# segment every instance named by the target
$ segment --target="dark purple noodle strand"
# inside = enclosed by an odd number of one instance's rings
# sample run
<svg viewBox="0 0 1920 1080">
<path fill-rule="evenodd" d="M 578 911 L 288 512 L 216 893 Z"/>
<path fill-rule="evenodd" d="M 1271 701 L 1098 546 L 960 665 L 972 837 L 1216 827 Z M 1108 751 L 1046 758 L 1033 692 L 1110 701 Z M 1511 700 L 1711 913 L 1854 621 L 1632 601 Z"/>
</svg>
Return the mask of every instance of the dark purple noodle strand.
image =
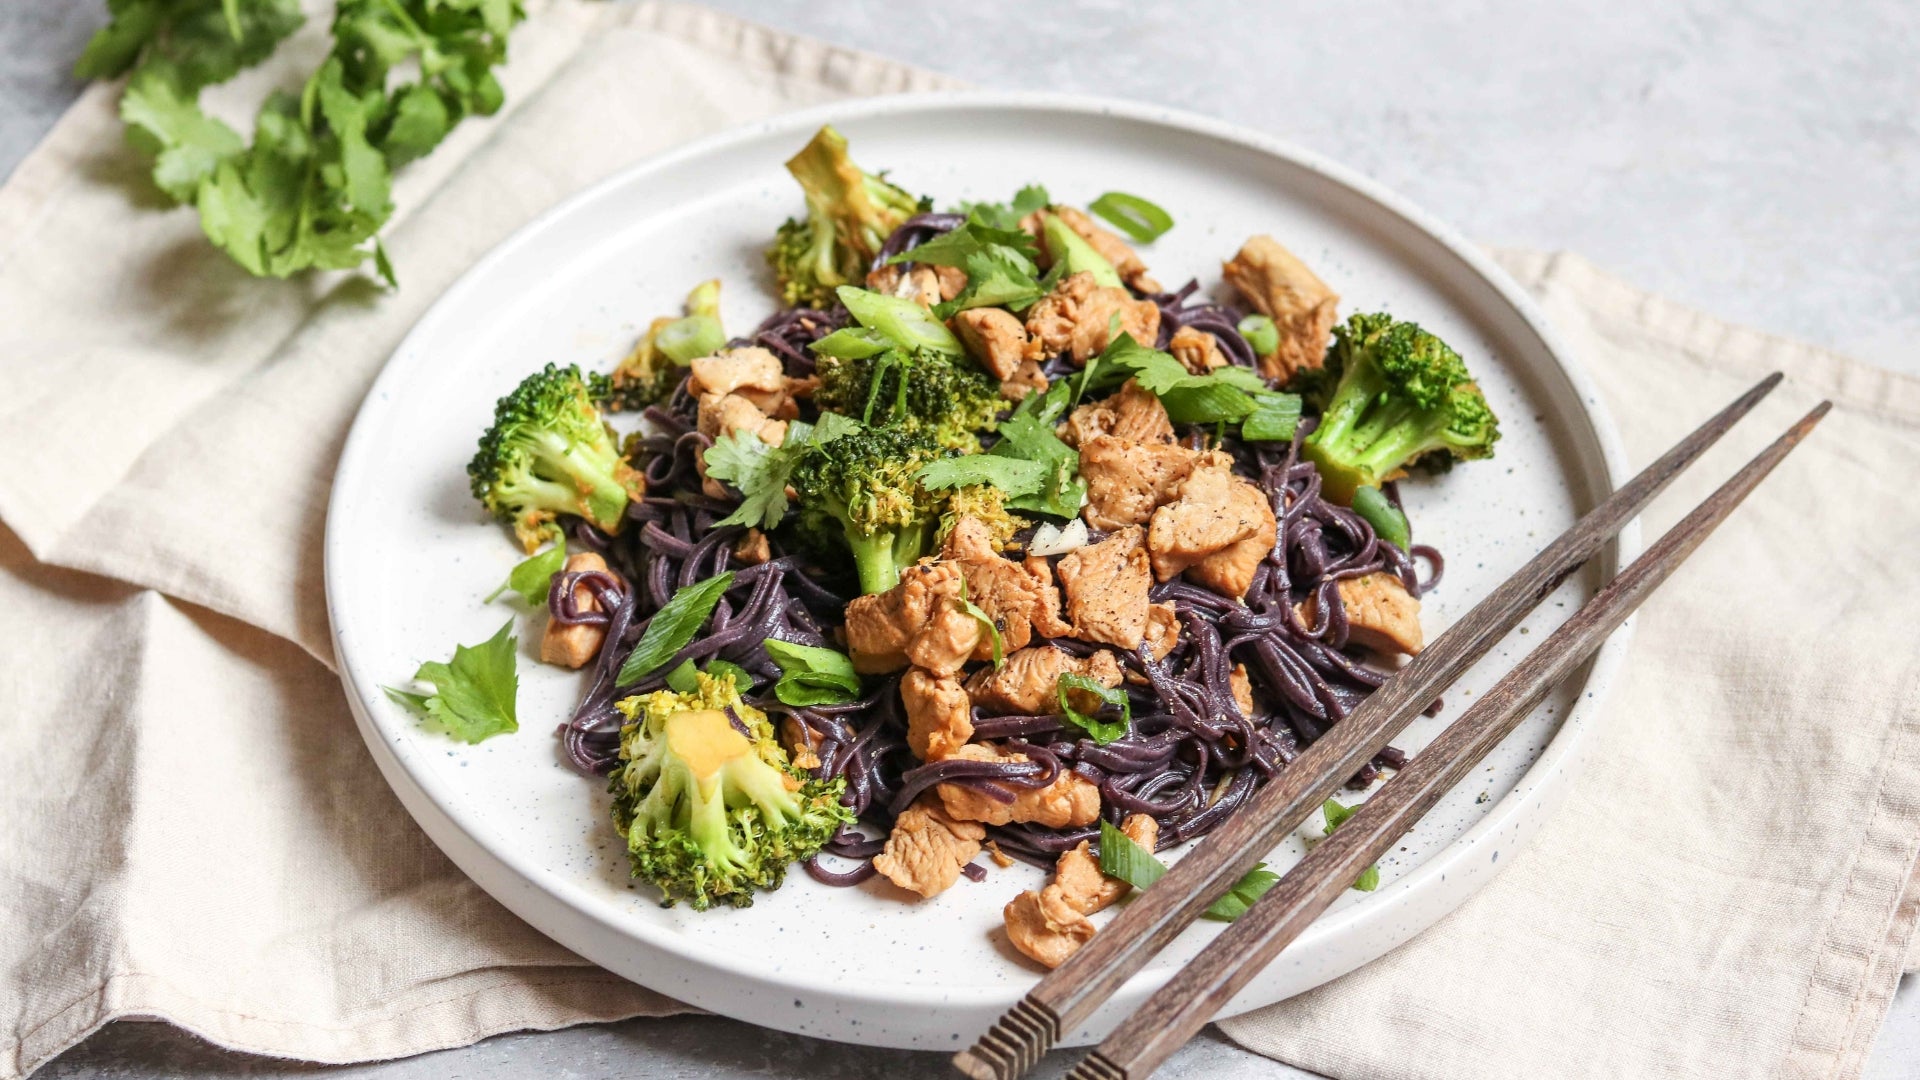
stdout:
<svg viewBox="0 0 1920 1080">
<path fill-rule="evenodd" d="M 742 529 L 714 527 L 734 506 L 705 494 L 696 464 L 709 441 L 696 428 L 697 405 L 684 379 L 667 401 L 647 410 L 640 446 L 649 495 L 633 503 L 617 536 L 569 519 L 569 539 L 606 557 L 612 572 L 559 573 L 549 593 L 549 610 L 560 623 L 601 625 L 609 636 L 562 738 L 565 759 L 585 773 L 605 773 L 617 761 L 622 698 L 662 686 L 664 673 L 685 660 L 727 659 L 755 675 L 757 689 L 747 700 L 776 718 L 787 741 L 819 758 L 812 775 L 846 782 L 842 802 L 859 818 L 805 865 L 810 876 L 831 885 L 865 881 L 896 815 L 943 784 L 1005 806 L 1072 773 L 1098 786 L 1107 821 L 1142 812 L 1158 820 L 1162 847 L 1208 833 L 1389 677 L 1351 649 L 1339 582 L 1385 572 L 1419 595 L 1436 586 L 1445 570 L 1440 554 L 1424 544 L 1403 551 L 1379 539 L 1361 516 L 1324 498 L 1318 472 L 1298 455 L 1310 418 L 1288 445 L 1228 443 L 1237 471 L 1266 491 L 1279 523 L 1277 541 L 1239 602 L 1180 579 L 1153 586 L 1152 600 L 1173 603 L 1182 634 L 1165 658 L 1118 652 L 1133 720 L 1129 734 L 1102 747 L 1059 715 L 973 715 L 975 738 L 1027 759 L 920 761 L 908 747 L 898 677 L 870 680 L 868 697 L 848 703 L 791 708 L 769 693 L 779 672 L 763 646 L 771 638 L 836 648 L 846 600 L 821 585 L 803 560 L 783 550 L 776 531 L 770 561 L 747 567 L 732 554 Z M 727 569 L 737 575 L 702 633 L 659 668 L 630 685 L 616 685 L 619 669 L 654 615 L 678 590 Z M 1205 297 L 1192 284 L 1149 298 L 1162 310 L 1161 346 L 1182 327 L 1211 333 L 1232 363 L 1257 370 L 1257 358 L 1237 329 L 1237 312 Z M 733 345 L 766 347 L 797 378 L 814 370 L 808 345 L 846 323 L 846 312 L 837 308 L 779 311 Z M 1016 823 L 986 829 L 1004 855 L 1044 867 L 1099 830 Z M 881 258 L 899 254 L 959 225 L 958 214 L 914 216 L 886 239 Z M 1406 754 L 1389 746 L 1351 780 L 1359 784 L 1405 764 Z M 1244 715 L 1234 692 L 1241 671 L 1253 694 L 1253 715 Z M 1050 643 L 1080 658 L 1101 647 L 1062 638 Z M 1076 369 L 1058 356 L 1042 366 L 1052 378 Z M 584 586 L 595 605 L 580 604 L 574 594 Z"/>
<path fill-rule="evenodd" d="M 1172 293 L 1153 294 L 1147 297 L 1159 307 L 1161 314 L 1161 327 L 1157 347 L 1166 348 L 1173 334 L 1184 327 L 1212 334 L 1230 363 L 1251 369 L 1258 370 L 1258 359 L 1253 349 L 1237 329 L 1238 318 L 1233 311 L 1204 297 L 1195 302 L 1189 302 L 1198 289 L 1198 282 L 1190 280 L 1184 287 Z"/>
<path fill-rule="evenodd" d="M 761 323 L 749 337 L 732 339 L 727 345 L 731 348 L 754 346 L 765 348 L 781 359 L 785 374 L 794 377 L 804 377 L 813 373 L 815 361 L 806 346 L 846 324 L 847 316 L 845 310 L 837 307 L 832 310 L 805 308 L 784 309 L 776 312 Z"/>
<path fill-rule="evenodd" d="M 829 869 L 821 863 L 820 856 L 816 855 L 803 864 L 808 874 L 816 880 L 826 885 L 843 887 L 857 885 L 874 876 L 877 872 L 869 859 L 864 859 L 849 871 L 841 872 Z"/>
</svg>

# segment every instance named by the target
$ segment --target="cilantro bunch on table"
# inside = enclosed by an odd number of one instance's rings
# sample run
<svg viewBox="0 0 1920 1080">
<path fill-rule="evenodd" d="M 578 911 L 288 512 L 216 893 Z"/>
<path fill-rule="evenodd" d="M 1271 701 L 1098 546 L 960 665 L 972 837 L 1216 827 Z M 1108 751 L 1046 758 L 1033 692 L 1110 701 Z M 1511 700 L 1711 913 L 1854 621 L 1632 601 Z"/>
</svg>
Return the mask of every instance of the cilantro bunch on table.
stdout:
<svg viewBox="0 0 1920 1080">
<path fill-rule="evenodd" d="M 462 118 L 496 112 L 504 97 L 493 71 L 505 59 L 508 34 L 525 15 L 517 0 L 339 0 L 331 26 L 332 48 L 298 92 L 275 91 L 259 107 L 251 140 L 200 107 L 200 93 L 267 59 L 304 21 L 298 0 L 108 0 L 111 22 L 92 37 L 74 70 L 83 79 L 129 76 L 119 104 L 130 142 L 153 158 L 153 182 L 168 198 L 196 207 L 208 238 L 254 275 L 283 278 L 307 269 L 355 269 L 370 259 L 389 285 L 396 277 L 378 236 L 391 214 L 394 171 L 432 151 Z"/>
</svg>

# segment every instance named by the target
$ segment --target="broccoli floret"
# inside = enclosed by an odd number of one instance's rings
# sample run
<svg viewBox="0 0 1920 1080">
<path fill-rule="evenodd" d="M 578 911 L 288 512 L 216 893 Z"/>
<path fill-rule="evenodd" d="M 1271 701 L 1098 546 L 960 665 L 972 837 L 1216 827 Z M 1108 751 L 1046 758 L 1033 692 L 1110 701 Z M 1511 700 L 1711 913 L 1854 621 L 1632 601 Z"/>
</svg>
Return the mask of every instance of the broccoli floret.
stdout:
<svg viewBox="0 0 1920 1080">
<path fill-rule="evenodd" d="M 804 191 L 808 214 L 804 220 L 790 219 L 780 228 L 767 257 L 779 280 L 784 301 L 789 305 L 822 306 L 830 301 L 837 286 L 863 283 L 867 270 L 887 237 L 912 214 L 931 206 L 880 177 L 864 172 L 848 158 L 846 139 L 830 126 L 823 126 L 808 145 L 785 164 Z"/>
<path fill-rule="evenodd" d="M 840 803 L 845 779 L 816 780 L 791 765 L 764 713 L 742 702 L 735 680 L 700 672 L 694 693 L 678 693 L 670 689 L 628 698 L 617 705 L 630 722 L 622 728 L 618 764 L 611 776 L 614 822 L 626 841 L 633 874 L 659 887 L 668 905 L 681 900 L 702 911 L 718 901 L 740 907 L 751 905 L 754 889 L 778 889 L 790 864 L 812 857 L 854 815 Z"/>
<path fill-rule="evenodd" d="M 1304 441 L 1301 453 L 1318 467 L 1328 496 L 1346 504 L 1360 486 L 1377 486 L 1430 454 L 1451 461 L 1491 457 L 1499 434 L 1497 420 L 1458 354 L 1441 340 L 1414 324 L 1376 315 L 1355 315 L 1337 329 L 1328 364 L 1338 377 L 1317 427 Z"/>
<path fill-rule="evenodd" d="M 947 537 L 962 517 L 974 517 L 986 527 L 996 550 L 1004 550 L 1016 533 L 1032 524 L 1030 520 L 1010 512 L 1006 508 L 1006 496 L 1003 490 L 990 484 L 979 484 L 955 489 L 949 493 L 935 541 L 936 546 L 944 545 Z"/>
<path fill-rule="evenodd" d="M 495 516 L 510 525 L 529 554 L 560 533 L 555 519 L 561 514 L 577 514 L 610 533 L 619 530 L 629 501 L 644 493 L 644 479 L 625 462 L 595 403 L 590 389 L 577 367 L 548 365 L 497 402 L 494 419 L 467 468 L 473 494 Z"/>
<path fill-rule="evenodd" d="M 818 549 L 850 548 L 862 593 L 878 593 L 897 585 L 900 571 L 924 556 L 930 545 L 945 500 L 921 485 L 915 473 L 944 453 L 928 435 L 898 427 L 862 428 L 810 446 L 803 453 L 787 479 L 798 494 L 800 537 Z"/>
<path fill-rule="evenodd" d="M 716 278 L 695 287 L 686 300 L 684 317 L 659 317 L 601 385 L 595 385 L 606 408 L 615 411 L 643 408 L 669 395 L 685 373 L 685 366 L 695 359 L 715 353 L 725 346 L 726 337 L 719 318 L 719 282 Z"/>
<path fill-rule="evenodd" d="M 815 371 L 821 381 L 813 396 L 818 407 L 848 415 L 873 426 L 899 427 L 929 436 L 941 446 L 964 453 L 980 452 L 979 432 L 993 430 L 1005 404 L 993 378 L 968 359 L 937 353 L 905 354 L 895 349 L 861 358 L 819 357 Z"/>
</svg>

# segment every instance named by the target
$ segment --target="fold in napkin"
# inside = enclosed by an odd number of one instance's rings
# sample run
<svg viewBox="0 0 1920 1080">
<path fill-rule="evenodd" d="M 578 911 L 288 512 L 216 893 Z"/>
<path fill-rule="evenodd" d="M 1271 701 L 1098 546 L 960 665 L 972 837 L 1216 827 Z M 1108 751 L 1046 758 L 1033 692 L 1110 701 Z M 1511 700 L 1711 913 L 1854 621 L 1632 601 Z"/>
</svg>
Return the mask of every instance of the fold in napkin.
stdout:
<svg viewBox="0 0 1920 1080">
<path fill-rule="evenodd" d="M 278 282 L 249 279 L 204 243 L 191 211 L 157 212 L 104 87 L 90 89 L 0 190 L 0 477 L 0 704 L 0 1079 L 24 1074 L 115 1016 L 160 1016 L 239 1049 L 328 1062 L 394 1057 L 516 1030 L 671 1011 L 679 1006 L 591 967 L 530 930 L 467 882 L 412 825 L 365 755 L 330 671 L 318 551 L 333 460 L 366 385 L 411 323 L 477 256 L 559 198 L 665 147 L 758 117 L 853 95 L 952 87 L 945 78 L 687 7 L 541 3 L 514 41 L 503 115 L 461 127 L 441 150 L 403 173 L 389 245 L 404 285 L 392 295 L 339 275 Z M 1768 368 L 1788 370 L 1792 383 L 1649 516 L 1661 528 L 1764 435 L 1821 394 L 1840 402 L 1829 421 L 1644 610 L 1626 673 L 1567 805 L 1508 873 L 1408 947 L 1323 989 L 1225 1025 L 1244 1045 L 1336 1076 L 1855 1075 L 1915 935 L 1914 853 L 1920 845 L 1920 695 L 1909 625 L 1920 574 L 1899 550 L 1920 524 L 1904 480 L 1920 470 L 1920 390 L 1913 381 L 1705 319 L 1627 289 L 1576 258 L 1506 257 L 1597 376 L 1637 462 L 1645 460 Z"/>
</svg>

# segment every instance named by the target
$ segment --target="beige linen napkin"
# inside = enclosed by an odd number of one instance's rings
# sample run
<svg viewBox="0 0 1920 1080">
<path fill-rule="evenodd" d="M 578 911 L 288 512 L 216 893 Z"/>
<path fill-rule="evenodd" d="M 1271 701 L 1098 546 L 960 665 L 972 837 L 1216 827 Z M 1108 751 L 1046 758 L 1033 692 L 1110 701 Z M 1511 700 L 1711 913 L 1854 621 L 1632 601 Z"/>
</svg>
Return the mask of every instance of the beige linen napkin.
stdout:
<svg viewBox="0 0 1920 1080">
<path fill-rule="evenodd" d="M 407 820 L 362 749 L 330 672 L 318 547 L 333 459 L 367 383 L 415 317 L 480 253 L 569 192 L 672 144 L 767 114 L 851 95 L 947 87 L 949 80 L 688 7 L 602 5 L 543 3 L 515 39 L 504 114 L 470 126 L 404 175 L 390 244 L 404 287 L 390 295 L 338 276 L 283 283 L 250 280 L 205 246 L 190 212 L 156 213 L 103 88 L 90 89 L 0 192 L 0 447 L 16 466 L 0 474 L 0 573 L 0 859 L 0 1077 L 22 1075 L 114 1016 L 161 1015 L 231 1047 L 329 1062 L 394 1057 L 507 1031 L 674 1010 L 674 1004 L 589 967 L 521 924 L 466 882 Z M 1909 630 L 1920 574 L 1899 552 L 1920 521 L 1901 481 L 1920 467 L 1920 390 L 1913 381 L 1712 322 L 1635 293 L 1572 258 L 1508 257 L 1596 374 L 1640 462 L 1767 368 L 1785 368 L 1794 384 L 1649 520 L 1660 528 L 1772 425 L 1824 393 L 1841 403 L 1824 428 L 1649 607 L 1590 767 L 1535 847 L 1461 911 L 1389 958 L 1314 993 L 1227 1025 L 1248 1046 L 1337 1076 L 1854 1075 L 1915 935 L 1911 877 L 1920 836 L 1919 694 Z"/>
</svg>

